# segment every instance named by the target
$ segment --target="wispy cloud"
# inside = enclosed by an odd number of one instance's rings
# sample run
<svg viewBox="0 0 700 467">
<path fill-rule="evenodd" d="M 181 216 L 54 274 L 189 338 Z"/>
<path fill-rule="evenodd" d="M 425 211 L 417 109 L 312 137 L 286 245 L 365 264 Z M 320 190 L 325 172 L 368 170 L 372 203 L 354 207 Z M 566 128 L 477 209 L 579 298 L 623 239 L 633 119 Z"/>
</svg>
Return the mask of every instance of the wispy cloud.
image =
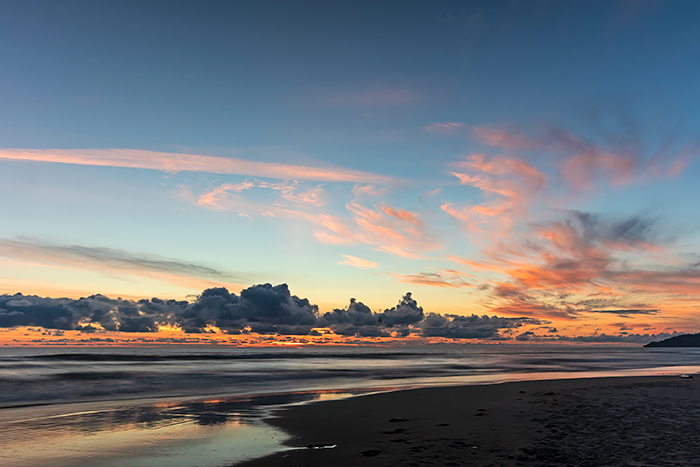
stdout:
<svg viewBox="0 0 700 467">
<path fill-rule="evenodd" d="M 231 174 L 287 180 L 298 180 L 387 184 L 396 182 L 396 178 L 360 171 L 330 166 L 318 167 L 246 160 L 244 159 L 149 151 L 130 149 L 24 149 L 2 148 L 0 152 L 0 159 L 111 167 L 123 167 L 155 170 L 173 173 L 183 171 L 202 172 L 220 174 Z"/>
<path fill-rule="evenodd" d="M 417 214 L 404 210 L 397 210 L 386 205 L 377 210 L 365 207 L 355 202 L 345 205 L 355 216 L 355 221 L 359 231 L 357 238 L 365 243 L 376 245 L 378 250 L 404 257 L 413 258 L 420 258 L 423 252 L 441 247 L 432 240 L 432 239 L 425 229 Z"/>
<path fill-rule="evenodd" d="M 305 205 L 321 206 L 327 203 L 324 190 L 320 185 L 313 187 L 304 186 L 297 181 L 272 183 L 256 180 L 248 180 L 238 183 L 226 183 L 200 195 L 196 203 L 200 206 L 209 207 L 217 209 L 224 209 L 226 202 L 226 198 L 232 193 L 238 193 L 255 188 L 260 188 L 273 190 L 280 193 L 281 198 L 298 204 Z"/>
<path fill-rule="evenodd" d="M 619 142 L 608 144 L 589 141 L 560 128 L 554 127 L 545 133 L 528 138 L 521 129 L 507 129 L 496 127 L 481 126 L 472 128 L 475 138 L 485 144 L 514 153 L 536 150 L 540 153 L 548 154 L 553 157 L 550 161 L 558 170 L 560 179 L 573 191 L 591 191 L 602 183 L 608 183 L 620 187 L 635 181 L 642 181 L 649 178 L 678 177 L 700 153 L 700 141 L 694 140 L 674 149 L 666 145 L 654 151 L 645 151 L 643 142 L 637 137 L 618 136 Z"/>
<path fill-rule="evenodd" d="M 338 262 L 338 264 L 348 265 L 357 268 L 362 269 L 375 268 L 379 265 L 376 262 L 348 255 L 342 254 L 340 255 L 347 259 L 344 260 L 346 261 Z"/>
<path fill-rule="evenodd" d="M 452 270 L 443 270 L 439 273 L 422 273 L 411 275 L 403 275 L 390 273 L 397 281 L 410 284 L 437 287 L 461 288 L 462 287 L 473 287 L 476 285 L 474 281 L 469 279 L 473 276 Z"/>
<path fill-rule="evenodd" d="M 100 272 L 107 274 L 131 274 L 152 277 L 171 283 L 193 287 L 195 283 L 202 286 L 230 285 L 242 279 L 230 274 L 204 265 L 140 253 L 135 253 L 117 249 L 53 243 L 33 238 L 0 239 L 0 257 L 33 262 L 38 265 L 44 264 Z"/>
<path fill-rule="evenodd" d="M 507 232 L 514 223 L 514 216 L 525 217 L 528 206 L 545 188 L 548 182 L 547 176 L 525 161 L 516 157 L 511 158 L 502 156 L 489 157 L 479 154 L 452 163 L 452 175 L 458 178 L 463 185 L 470 185 L 482 191 L 484 201 L 478 204 L 462 206 L 447 202 L 441 206 L 442 210 L 465 223 L 470 230 L 488 230 L 492 232 Z"/>
<path fill-rule="evenodd" d="M 446 122 L 442 123 L 433 123 L 428 125 L 423 128 L 430 132 L 445 134 L 451 134 L 456 132 L 466 127 L 466 125 L 462 123 L 456 122 Z"/>
</svg>

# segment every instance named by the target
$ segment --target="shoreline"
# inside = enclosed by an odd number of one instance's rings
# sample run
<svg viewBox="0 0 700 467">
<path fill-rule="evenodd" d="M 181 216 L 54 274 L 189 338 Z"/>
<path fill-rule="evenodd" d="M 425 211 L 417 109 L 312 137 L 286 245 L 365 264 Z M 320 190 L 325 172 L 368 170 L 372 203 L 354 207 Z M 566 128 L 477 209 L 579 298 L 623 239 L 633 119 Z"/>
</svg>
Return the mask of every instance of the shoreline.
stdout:
<svg viewBox="0 0 700 467">
<path fill-rule="evenodd" d="M 683 467 L 697 465 L 696 450 L 700 443 L 700 378 L 696 374 L 694 379 L 682 379 L 678 376 L 634 376 L 521 381 L 496 384 L 418 388 L 376 393 L 335 400 L 293 405 L 275 409 L 265 422 L 289 434 L 283 445 L 288 448 L 268 456 L 237 463 L 235 467 L 302 466 L 451 466 L 486 465 L 502 467 L 533 466 L 675 465 Z"/>
</svg>

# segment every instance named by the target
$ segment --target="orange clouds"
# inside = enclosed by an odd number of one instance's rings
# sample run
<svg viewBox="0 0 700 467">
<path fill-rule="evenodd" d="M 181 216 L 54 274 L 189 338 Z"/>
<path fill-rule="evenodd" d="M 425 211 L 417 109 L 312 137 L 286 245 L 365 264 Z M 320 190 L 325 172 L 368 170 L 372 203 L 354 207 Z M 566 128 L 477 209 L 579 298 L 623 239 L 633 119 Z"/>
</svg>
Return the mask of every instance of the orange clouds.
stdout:
<svg viewBox="0 0 700 467">
<path fill-rule="evenodd" d="M 316 218 L 317 223 L 328 230 L 317 231 L 314 235 L 320 242 L 332 244 L 342 244 L 363 243 L 375 246 L 376 250 L 408 258 L 418 258 L 422 257 L 420 253 L 439 247 L 426 232 L 422 223 L 416 214 L 406 210 L 398 209 L 385 205 L 376 210 L 365 207 L 353 201 L 345 207 L 354 214 L 354 224 L 350 221 L 326 214 L 322 214 Z"/>
<path fill-rule="evenodd" d="M 556 319 L 576 319 L 594 314 L 622 315 L 654 315 L 661 309 L 670 314 L 672 309 L 680 310 L 673 295 L 682 294 L 694 300 L 700 300 L 700 269 L 691 265 L 668 266 L 655 269 L 635 267 L 633 261 L 637 258 L 643 259 L 648 252 L 660 250 L 652 220 L 640 216 L 613 220 L 576 212 L 566 212 L 561 220 L 533 226 L 527 231 L 511 235 L 486 247 L 482 252 L 489 261 L 473 261 L 450 256 L 452 260 L 478 269 L 497 273 L 506 279 L 490 279 L 484 286 L 486 306 L 499 314 L 540 316 Z M 624 260 L 620 259 L 622 252 L 627 256 Z M 664 303 L 673 308 L 666 309 Z"/>
<path fill-rule="evenodd" d="M 674 295 L 685 294 L 700 299 L 699 270 L 671 254 L 655 233 L 654 222 L 640 215 L 621 219 L 605 218 L 584 213 L 552 208 L 568 199 L 560 197 L 562 192 L 589 193 L 604 184 L 620 188 L 634 182 L 639 183 L 662 177 L 678 176 L 700 152 L 700 146 L 691 144 L 673 153 L 668 147 L 651 155 L 645 154 L 639 141 L 617 142 L 610 147 L 590 142 L 565 131 L 554 129 L 543 135 L 529 137 L 521 130 L 508 130 L 492 127 L 473 127 L 473 135 L 481 142 L 504 152 L 493 156 L 475 154 L 453 163 L 449 173 L 458 178 L 461 184 L 479 189 L 479 198 L 473 203 L 442 202 L 441 210 L 463 223 L 469 233 L 469 240 L 481 248 L 481 257 L 462 258 L 450 253 L 445 258 L 492 276 L 481 284 L 483 305 L 495 312 L 514 315 L 524 314 L 569 320 L 593 314 L 617 314 L 654 314 L 666 304 L 680 311 Z M 397 276 L 397 279 L 425 285 L 449 286 L 442 278 L 421 274 L 410 276 Z M 433 126 L 430 131 L 448 132 L 460 126 L 451 125 L 445 127 Z M 552 168 L 546 174 L 539 167 Z M 534 212 L 540 220 L 533 219 Z"/>
<path fill-rule="evenodd" d="M 340 255 L 347 259 L 342 262 L 338 262 L 338 264 L 343 264 L 362 269 L 375 268 L 379 265 L 375 262 L 352 256 L 344 254 Z"/>
<path fill-rule="evenodd" d="M 382 206 L 382 211 L 386 214 L 390 216 L 394 217 L 400 220 L 405 221 L 420 227 L 422 223 L 416 214 L 406 210 L 400 209 L 395 209 L 389 206 L 386 205 Z"/>
<path fill-rule="evenodd" d="M 409 258 L 417 258 L 421 256 L 418 252 L 439 248 L 439 245 L 435 244 L 426 232 L 416 214 L 405 210 L 397 210 L 385 205 L 381 209 L 376 211 L 352 202 L 346 206 L 355 216 L 356 223 L 359 228 L 359 239 L 364 242 L 376 245 L 378 250 Z"/>
<path fill-rule="evenodd" d="M 547 185 L 548 177 L 531 165 L 521 159 L 498 156 L 489 158 L 478 153 L 453 164 L 454 168 L 460 171 L 449 172 L 458 178 L 463 185 L 470 185 L 481 190 L 485 199 L 482 203 L 460 207 L 450 203 L 442 204 L 441 209 L 466 224 L 469 230 L 488 230 L 492 232 L 506 232 L 514 225 L 514 216 L 522 216 L 526 214 L 528 205 Z"/>
</svg>

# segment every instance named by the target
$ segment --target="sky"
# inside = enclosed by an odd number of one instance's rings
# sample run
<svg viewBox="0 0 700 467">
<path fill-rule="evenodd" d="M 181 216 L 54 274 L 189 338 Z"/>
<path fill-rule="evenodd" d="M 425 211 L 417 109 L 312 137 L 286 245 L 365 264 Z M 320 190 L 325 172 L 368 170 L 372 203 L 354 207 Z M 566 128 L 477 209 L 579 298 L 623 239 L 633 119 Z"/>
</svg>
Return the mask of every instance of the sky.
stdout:
<svg viewBox="0 0 700 467">
<path fill-rule="evenodd" d="M 313 342 L 644 342 L 682 332 L 700 332 L 700 70 L 700 4 L 696 1 L 279 1 L 194 2 L 190 1 L 57 2 L 0 0 L 0 290 L 0 344 L 134 342 L 308 343 Z"/>
</svg>

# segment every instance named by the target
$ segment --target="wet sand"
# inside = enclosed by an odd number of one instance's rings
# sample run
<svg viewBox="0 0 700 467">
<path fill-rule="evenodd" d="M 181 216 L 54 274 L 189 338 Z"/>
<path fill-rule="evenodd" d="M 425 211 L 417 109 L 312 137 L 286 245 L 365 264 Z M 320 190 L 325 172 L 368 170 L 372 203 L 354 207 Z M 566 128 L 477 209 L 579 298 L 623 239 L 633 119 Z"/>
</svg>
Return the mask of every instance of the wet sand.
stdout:
<svg viewBox="0 0 700 467">
<path fill-rule="evenodd" d="M 290 466 L 529 466 L 699 466 L 698 449 L 700 445 L 700 376 L 683 380 L 677 376 L 602 378 L 520 382 L 491 385 L 413 389 L 354 397 L 347 399 L 285 407 L 276 411 L 267 422 L 286 431 L 291 437 L 286 443 L 292 449 L 236 465 L 245 467 Z"/>
</svg>

